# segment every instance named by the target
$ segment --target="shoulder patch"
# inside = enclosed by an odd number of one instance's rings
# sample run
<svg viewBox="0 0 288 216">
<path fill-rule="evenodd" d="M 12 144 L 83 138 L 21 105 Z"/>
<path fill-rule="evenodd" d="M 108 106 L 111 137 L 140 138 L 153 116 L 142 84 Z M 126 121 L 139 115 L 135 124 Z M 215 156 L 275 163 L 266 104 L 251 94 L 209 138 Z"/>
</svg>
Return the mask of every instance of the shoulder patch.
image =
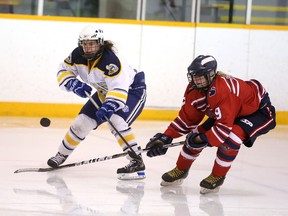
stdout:
<svg viewBox="0 0 288 216">
<path fill-rule="evenodd" d="M 209 93 L 209 97 L 211 97 L 215 95 L 216 93 L 216 87 L 214 86 L 210 89 Z"/>
<path fill-rule="evenodd" d="M 66 61 L 66 63 L 71 65 L 72 63 L 72 52 L 64 61 L 65 63 Z"/>
<path fill-rule="evenodd" d="M 110 65 L 106 65 L 106 70 L 108 71 L 107 75 L 109 76 L 113 76 L 117 75 L 120 71 L 118 66 L 114 64 L 108 64 Z"/>
<path fill-rule="evenodd" d="M 70 65 L 77 64 L 83 64 L 87 65 L 87 60 L 82 56 L 80 52 L 80 48 L 78 47 L 74 49 L 70 55 L 63 61 L 66 63 Z"/>
<path fill-rule="evenodd" d="M 104 75 L 110 77 L 108 76 L 113 76 L 111 77 L 118 75 L 121 71 L 121 63 L 119 59 L 113 51 L 105 49 L 100 60 L 97 65 L 97 66 L 100 70 L 104 71 Z"/>
</svg>

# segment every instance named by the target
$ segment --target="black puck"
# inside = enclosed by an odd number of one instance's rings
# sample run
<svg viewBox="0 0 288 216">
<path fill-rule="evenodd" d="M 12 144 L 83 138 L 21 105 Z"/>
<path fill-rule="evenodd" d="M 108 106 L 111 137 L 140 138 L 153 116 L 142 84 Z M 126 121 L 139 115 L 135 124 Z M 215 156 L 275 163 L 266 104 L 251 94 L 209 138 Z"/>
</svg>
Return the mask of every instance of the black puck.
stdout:
<svg viewBox="0 0 288 216">
<path fill-rule="evenodd" d="M 49 127 L 51 122 L 49 118 L 44 117 L 42 118 L 41 118 L 40 122 L 41 126 L 45 127 Z"/>
</svg>

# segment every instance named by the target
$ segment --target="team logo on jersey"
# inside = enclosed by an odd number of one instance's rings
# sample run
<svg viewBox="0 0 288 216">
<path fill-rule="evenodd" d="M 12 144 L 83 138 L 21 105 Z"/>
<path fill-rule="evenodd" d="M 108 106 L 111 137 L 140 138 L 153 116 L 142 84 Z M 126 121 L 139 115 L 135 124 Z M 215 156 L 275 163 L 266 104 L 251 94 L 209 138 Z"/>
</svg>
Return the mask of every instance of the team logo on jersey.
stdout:
<svg viewBox="0 0 288 216">
<path fill-rule="evenodd" d="M 106 69 L 108 70 L 108 74 L 109 76 L 114 75 L 119 71 L 119 68 L 114 64 L 108 64 L 110 65 L 106 65 Z"/>
<path fill-rule="evenodd" d="M 215 95 L 216 93 L 216 88 L 214 86 L 210 89 L 209 94 L 210 98 L 211 97 Z"/>
<path fill-rule="evenodd" d="M 241 119 L 240 121 L 246 124 L 251 127 L 253 127 L 253 123 L 246 119 Z"/>
<path fill-rule="evenodd" d="M 185 96 L 182 101 L 182 106 L 186 105 L 185 104 Z"/>
<path fill-rule="evenodd" d="M 70 54 L 64 61 L 69 64 L 72 64 L 72 55 Z"/>
</svg>

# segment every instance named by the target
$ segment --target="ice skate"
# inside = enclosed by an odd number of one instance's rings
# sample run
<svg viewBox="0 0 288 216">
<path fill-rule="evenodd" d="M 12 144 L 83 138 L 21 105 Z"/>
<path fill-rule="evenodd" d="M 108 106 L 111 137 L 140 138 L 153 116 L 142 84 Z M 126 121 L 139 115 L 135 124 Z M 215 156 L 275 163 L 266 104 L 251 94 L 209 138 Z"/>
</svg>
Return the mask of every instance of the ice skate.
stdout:
<svg viewBox="0 0 288 216">
<path fill-rule="evenodd" d="M 68 156 L 69 155 L 64 155 L 58 152 L 55 156 L 51 157 L 47 162 L 47 164 L 51 167 L 56 168 L 60 166 L 60 165 L 64 163 Z"/>
<path fill-rule="evenodd" d="M 160 184 L 161 186 L 165 186 L 174 185 L 172 186 L 180 185 L 182 184 L 184 179 L 188 176 L 189 170 L 189 169 L 183 171 L 178 169 L 178 167 L 175 167 L 175 168 L 167 172 L 162 175 L 162 182 Z"/>
<path fill-rule="evenodd" d="M 200 183 L 201 188 L 200 191 L 201 194 L 213 193 L 217 193 L 220 189 L 220 186 L 224 183 L 225 177 L 226 176 L 213 176 L 211 173 L 207 178 L 203 179 Z"/>
<path fill-rule="evenodd" d="M 118 169 L 117 171 L 118 177 L 118 179 L 123 180 L 143 179 L 146 177 L 145 174 L 145 165 L 142 159 L 132 159 L 129 164 L 123 167 Z"/>
</svg>

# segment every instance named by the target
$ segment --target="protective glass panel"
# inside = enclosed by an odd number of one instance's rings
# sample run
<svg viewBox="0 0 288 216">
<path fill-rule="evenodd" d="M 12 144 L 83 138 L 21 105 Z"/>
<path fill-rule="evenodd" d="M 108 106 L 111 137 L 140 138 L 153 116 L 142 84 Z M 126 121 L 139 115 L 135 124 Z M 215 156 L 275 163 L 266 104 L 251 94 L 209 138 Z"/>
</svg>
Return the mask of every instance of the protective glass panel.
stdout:
<svg viewBox="0 0 288 216">
<path fill-rule="evenodd" d="M 37 14 L 37 2 L 39 1 L 27 0 L 0 0 L 0 13 L 23 14 Z"/>
<path fill-rule="evenodd" d="M 275 25 L 288 25 L 288 0 L 271 0 L 267 1 L 259 0 L 253 0 L 251 20 L 251 24 Z"/>
<path fill-rule="evenodd" d="M 145 20 L 150 20 L 169 21 L 176 21 L 191 22 L 191 16 L 192 0 L 146 0 L 146 5 Z"/>
<path fill-rule="evenodd" d="M 201 0 L 200 9 L 200 22 L 221 23 L 236 23 L 240 24 L 245 23 L 246 19 L 246 0 Z"/>
<path fill-rule="evenodd" d="M 43 7 L 38 8 L 39 0 L 0 0 L 0 13 L 41 15 L 43 10 L 43 15 L 58 16 L 85 17 L 116 18 L 114 19 L 135 19 L 140 18 L 139 14 L 144 14 L 144 20 L 174 21 L 179 22 L 190 22 L 196 20 L 205 23 L 231 23 L 242 24 L 246 23 L 247 0 L 146 0 L 146 7 L 141 9 L 146 11 L 139 11 L 137 16 L 137 4 L 141 2 L 137 0 L 43 0 Z M 268 1 L 258 0 L 252 0 L 251 24 L 276 25 L 288 25 L 288 0 L 272 0 Z M 194 2 L 195 8 L 191 9 Z M 194 14 L 191 10 L 195 10 Z M 192 19 L 192 14 L 195 15 Z"/>
<path fill-rule="evenodd" d="M 98 17 L 99 6 L 99 2 L 96 0 L 97 1 L 93 1 L 83 0 L 85 1 L 77 0 L 48 0 L 44 1 L 44 6 L 43 15 L 58 16 L 63 16 L 84 17 Z"/>
</svg>

